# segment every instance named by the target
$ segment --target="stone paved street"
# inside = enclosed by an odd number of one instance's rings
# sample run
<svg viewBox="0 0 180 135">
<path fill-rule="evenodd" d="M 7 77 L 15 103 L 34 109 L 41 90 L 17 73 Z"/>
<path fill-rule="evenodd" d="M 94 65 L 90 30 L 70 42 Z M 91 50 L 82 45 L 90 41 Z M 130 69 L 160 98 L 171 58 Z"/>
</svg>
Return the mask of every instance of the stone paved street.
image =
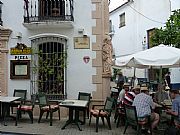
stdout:
<svg viewBox="0 0 180 135">
<path fill-rule="evenodd" d="M 18 126 L 16 126 L 14 125 L 14 121 L 8 119 L 7 126 L 4 126 L 2 122 L 0 126 L 0 131 L 2 132 L 6 132 L 25 133 L 33 134 L 50 135 L 123 135 L 123 133 L 124 127 L 122 127 L 116 128 L 115 124 L 113 121 L 111 122 L 112 126 L 112 130 L 108 130 L 107 123 L 104 128 L 100 120 L 99 132 L 97 134 L 95 131 L 95 119 L 93 118 L 90 127 L 88 124 L 88 120 L 87 118 L 87 122 L 85 125 L 81 125 L 83 131 L 79 131 L 76 125 L 70 125 L 65 128 L 67 129 L 61 130 L 61 128 L 67 119 L 66 118 L 62 118 L 60 121 L 57 119 L 53 119 L 53 126 L 49 126 L 49 121 L 44 118 L 43 117 L 41 123 L 38 123 L 37 121 L 37 117 L 34 118 L 34 122 L 32 125 L 29 120 L 27 116 L 25 119 L 23 114 L 23 119 L 22 119 L 18 122 Z M 130 126 L 127 131 L 126 135 L 135 135 L 136 133 Z M 159 132 L 155 134 L 153 135 L 160 135 L 161 133 Z M 4 134 L 2 133 L 0 133 L 0 134 Z"/>
</svg>

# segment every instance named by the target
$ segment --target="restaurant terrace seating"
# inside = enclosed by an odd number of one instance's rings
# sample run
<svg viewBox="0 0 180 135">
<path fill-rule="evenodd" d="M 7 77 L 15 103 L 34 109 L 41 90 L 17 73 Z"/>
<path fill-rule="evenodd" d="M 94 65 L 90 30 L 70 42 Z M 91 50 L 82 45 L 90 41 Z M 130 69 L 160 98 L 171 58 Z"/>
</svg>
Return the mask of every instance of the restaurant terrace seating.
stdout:
<svg viewBox="0 0 180 135">
<path fill-rule="evenodd" d="M 58 111 L 59 119 L 60 121 L 60 113 L 59 102 L 50 102 L 47 97 L 45 93 L 39 93 L 38 95 L 38 99 L 39 103 L 40 113 L 38 121 L 39 124 L 44 113 L 45 112 L 47 113 L 46 118 L 47 120 L 49 113 L 50 115 L 50 126 L 52 126 L 52 122 L 53 114 L 54 112 Z"/>
<path fill-rule="evenodd" d="M 79 92 L 78 96 L 78 100 L 83 100 L 88 101 L 88 104 L 86 109 L 82 108 L 83 109 L 79 109 L 79 111 L 83 111 L 83 123 L 85 123 L 86 118 L 86 114 L 87 112 L 87 116 L 89 120 L 89 107 L 91 95 L 90 93 L 80 92 Z"/>
<path fill-rule="evenodd" d="M 137 135 L 141 135 L 142 126 L 145 126 L 150 128 L 150 131 L 151 135 L 152 135 L 152 131 L 150 119 L 150 116 L 145 117 L 141 118 L 138 118 L 137 116 L 136 107 L 134 106 L 129 105 L 125 104 L 124 103 L 124 107 L 126 119 L 124 133 L 125 134 L 127 129 L 129 125 L 137 127 Z"/>
<path fill-rule="evenodd" d="M 96 132 L 98 132 L 99 120 L 100 116 L 101 117 L 103 124 L 104 125 L 105 125 L 104 122 L 104 118 L 106 118 L 108 125 L 108 126 L 111 131 L 111 125 L 110 121 L 111 113 L 113 108 L 114 100 L 113 98 L 107 97 L 105 103 L 105 105 L 93 105 L 93 106 L 90 112 L 90 116 L 89 125 L 91 124 L 91 120 L 92 116 L 96 117 Z M 103 109 L 98 109 L 94 107 L 100 107 L 98 106 L 103 106 Z"/>
<path fill-rule="evenodd" d="M 21 97 L 20 100 L 12 102 L 10 105 L 11 109 L 11 113 L 13 114 L 13 109 L 14 107 L 18 107 L 18 105 L 19 105 L 25 101 L 26 100 L 27 90 L 19 89 L 14 89 L 13 97 Z"/>
<path fill-rule="evenodd" d="M 124 126 L 125 121 L 124 123 L 125 119 L 125 116 L 124 107 L 122 108 L 117 108 L 116 111 L 117 115 L 116 113 L 117 117 L 116 115 L 117 119 L 116 117 L 117 121 L 116 126 L 118 128 L 120 123 L 123 123 Z M 115 121 L 116 123 L 116 120 Z"/>
<path fill-rule="evenodd" d="M 31 95 L 31 100 L 26 100 L 19 105 L 18 104 L 16 116 L 16 121 L 15 125 L 17 126 L 18 119 L 19 120 L 22 116 L 22 112 L 27 112 L 30 118 L 32 124 L 33 122 L 33 110 L 35 103 L 35 98 L 32 98 L 35 96 Z"/>
</svg>

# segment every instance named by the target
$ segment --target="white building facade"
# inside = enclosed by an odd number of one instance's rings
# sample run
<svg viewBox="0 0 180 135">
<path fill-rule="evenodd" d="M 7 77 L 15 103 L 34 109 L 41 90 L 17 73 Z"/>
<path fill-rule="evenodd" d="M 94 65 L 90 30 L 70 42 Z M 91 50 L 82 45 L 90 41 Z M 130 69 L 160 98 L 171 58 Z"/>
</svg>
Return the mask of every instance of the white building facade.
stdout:
<svg viewBox="0 0 180 135">
<path fill-rule="evenodd" d="M 112 42 L 115 52 L 115 56 L 118 57 L 134 53 L 148 48 L 150 45 L 149 37 L 151 36 L 151 31 L 155 28 L 159 28 L 164 26 L 166 21 L 172 13 L 171 11 L 175 10 L 180 8 L 180 1 L 178 0 L 148 0 L 150 1 L 142 0 L 130 0 L 127 2 L 115 9 L 110 12 L 110 19 L 113 29 L 111 33 L 112 35 Z M 172 70 L 172 83 L 176 83 L 180 82 L 180 80 L 179 75 L 177 79 L 177 74 L 179 74 L 180 74 L 179 70 L 176 70 L 176 75 L 175 74 L 174 70 Z M 138 71 L 137 72 L 137 77 L 147 77 L 147 70 L 140 70 Z M 124 70 L 124 73 L 128 76 L 133 76 L 133 71 L 129 70 Z"/>
<path fill-rule="evenodd" d="M 33 63 L 38 64 L 38 58 L 31 53 L 19 53 L 19 51 L 26 52 L 23 50 L 29 48 L 38 50 L 42 53 L 42 58 L 45 57 L 50 59 L 54 53 L 65 53 L 67 56 L 66 62 L 68 67 L 61 71 L 63 75 L 61 82 L 61 87 L 54 86 L 53 80 L 56 83 L 60 68 L 53 64 L 53 69 L 47 69 L 53 72 L 52 76 L 45 78 L 43 86 L 44 92 L 54 94 L 66 96 L 68 98 L 77 98 L 78 92 L 81 91 L 92 93 L 93 98 L 98 99 L 104 99 L 109 92 L 107 87 L 110 83 L 110 77 L 103 77 L 102 47 L 103 41 L 106 37 L 105 33 L 108 33 L 108 22 L 109 18 L 108 5 L 108 0 L 86 0 L 86 3 L 82 0 L 16 0 L 1 0 L 1 51 L 1 68 L 0 66 L 1 74 L 1 91 L 2 95 L 8 95 L 12 96 L 14 89 L 24 89 L 28 90 L 28 98 L 32 93 L 37 93 L 40 86 L 36 81 L 43 76 L 43 74 L 33 73 Z"/>
</svg>

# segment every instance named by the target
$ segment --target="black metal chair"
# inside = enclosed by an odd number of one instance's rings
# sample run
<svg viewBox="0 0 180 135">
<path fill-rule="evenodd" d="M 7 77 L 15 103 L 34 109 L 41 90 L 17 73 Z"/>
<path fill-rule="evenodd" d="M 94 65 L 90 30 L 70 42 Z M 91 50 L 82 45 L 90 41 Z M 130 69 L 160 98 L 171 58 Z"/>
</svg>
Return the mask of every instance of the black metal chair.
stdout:
<svg viewBox="0 0 180 135">
<path fill-rule="evenodd" d="M 19 105 L 18 104 L 16 116 L 16 121 L 15 125 L 17 126 L 17 121 L 18 123 L 19 118 L 23 117 L 22 116 L 21 112 L 24 111 L 22 112 L 27 112 L 30 118 L 32 124 L 33 122 L 33 109 L 35 104 L 35 100 L 36 100 L 34 97 L 34 95 L 31 95 L 31 100 L 26 100 Z"/>
<path fill-rule="evenodd" d="M 151 125 L 150 116 L 145 117 L 138 119 L 137 115 L 136 108 L 135 106 L 131 106 L 131 105 L 124 104 L 124 107 L 126 119 L 124 133 L 124 135 L 129 125 L 137 127 L 137 135 L 141 135 L 141 132 L 142 126 L 147 126 L 151 129 L 150 130 L 151 135 L 152 135 L 152 130 Z"/>
<path fill-rule="evenodd" d="M 86 118 L 86 114 L 87 112 L 87 116 L 89 120 L 89 109 L 91 94 L 90 93 L 80 92 L 79 92 L 78 96 L 78 100 L 83 100 L 88 101 L 87 109 L 82 109 L 78 110 L 83 112 L 83 122 L 81 123 L 85 124 Z"/>
<path fill-rule="evenodd" d="M 121 123 L 124 127 L 125 120 L 125 116 L 124 107 L 120 107 L 116 108 L 115 116 L 116 115 L 117 115 L 116 118 L 115 123 L 116 121 L 117 119 L 116 127 L 118 128 Z"/>
<path fill-rule="evenodd" d="M 18 105 L 23 104 L 26 99 L 27 91 L 28 90 L 18 89 L 14 89 L 14 91 L 13 96 L 16 97 L 21 97 L 19 100 L 15 101 L 10 104 L 11 110 L 12 115 L 13 113 L 13 107 L 18 107 Z"/>
<path fill-rule="evenodd" d="M 39 93 L 38 95 L 38 99 L 39 103 L 40 113 L 38 123 L 40 123 L 40 121 L 45 111 L 46 112 L 47 112 L 46 118 L 47 120 L 48 116 L 50 112 L 50 126 L 52 126 L 52 121 L 53 113 L 57 111 L 58 111 L 59 119 L 60 121 L 60 112 L 59 103 L 57 102 L 49 102 L 49 101 L 45 93 Z"/>
<path fill-rule="evenodd" d="M 111 113 L 113 109 L 114 99 L 109 97 L 107 97 L 105 103 L 105 105 L 93 105 L 93 106 L 90 112 L 90 115 L 89 126 L 91 122 L 91 118 L 92 116 L 96 117 L 96 132 L 98 132 L 99 121 L 99 117 L 101 117 L 103 124 L 104 126 L 104 118 L 106 118 L 108 125 L 108 126 L 111 131 L 111 125 L 110 121 Z M 95 107 L 97 106 L 102 106 L 105 108 L 101 109 L 97 109 Z"/>
</svg>

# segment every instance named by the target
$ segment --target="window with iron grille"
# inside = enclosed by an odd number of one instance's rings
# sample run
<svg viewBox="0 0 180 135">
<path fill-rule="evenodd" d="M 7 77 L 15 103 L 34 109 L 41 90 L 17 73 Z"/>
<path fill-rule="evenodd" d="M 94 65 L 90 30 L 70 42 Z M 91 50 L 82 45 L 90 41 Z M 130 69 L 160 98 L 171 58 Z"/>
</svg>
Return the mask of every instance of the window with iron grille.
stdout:
<svg viewBox="0 0 180 135">
<path fill-rule="evenodd" d="M 125 26 L 125 13 L 124 13 L 120 15 L 119 16 L 120 22 L 119 27 L 121 27 Z"/>
<path fill-rule="evenodd" d="M 66 51 L 65 46 L 63 43 L 55 42 L 51 41 L 53 42 L 44 42 L 37 45 L 37 47 L 33 48 L 31 67 L 32 74 L 31 81 L 31 85 L 32 93 L 42 92 L 47 94 L 48 95 L 54 95 L 53 99 L 55 97 L 59 99 L 64 98 L 66 95 L 66 90 L 65 81 L 66 75 L 65 77 L 66 69 Z"/>
</svg>

